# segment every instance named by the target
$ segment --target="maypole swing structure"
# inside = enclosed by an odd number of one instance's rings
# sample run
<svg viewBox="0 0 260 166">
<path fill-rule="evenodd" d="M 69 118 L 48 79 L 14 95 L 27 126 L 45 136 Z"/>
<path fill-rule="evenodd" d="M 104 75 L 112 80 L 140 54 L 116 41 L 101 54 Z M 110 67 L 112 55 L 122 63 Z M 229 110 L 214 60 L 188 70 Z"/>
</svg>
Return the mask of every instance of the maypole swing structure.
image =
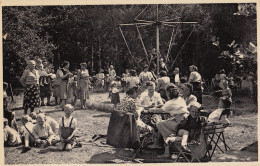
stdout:
<svg viewBox="0 0 260 166">
<path fill-rule="evenodd" d="M 122 27 L 127 26 L 134 26 L 140 38 L 141 44 L 143 48 L 146 57 L 146 61 L 149 62 L 148 54 L 139 28 L 141 27 L 150 26 L 156 26 L 156 33 L 155 31 L 156 37 L 156 55 L 157 61 L 156 70 L 157 76 L 159 73 L 159 65 L 161 56 L 160 53 L 160 27 L 163 26 L 167 26 L 172 27 L 172 31 L 167 52 L 166 58 L 165 58 L 167 62 L 169 59 L 169 55 L 172 48 L 173 42 L 174 41 L 176 37 L 181 24 L 191 24 L 195 25 L 199 23 L 197 22 L 185 22 L 181 21 L 182 17 L 181 15 L 174 10 L 171 6 L 167 4 L 159 5 L 151 5 L 149 4 L 134 18 L 133 23 L 123 24 L 119 24 L 119 29 L 125 43 L 130 55 L 135 62 L 139 65 L 134 58 L 134 57 L 127 42 L 126 38 L 123 32 Z M 173 18 L 164 20 L 163 21 L 159 20 L 159 7 L 161 6 L 165 6 L 177 15 Z M 156 7 L 156 18 L 154 21 L 148 20 L 139 19 L 139 17 L 148 9 L 146 8 L 154 6 Z M 174 64 L 181 52 L 181 51 L 185 45 L 192 33 L 195 27 L 193 25 L 193 29 L 190 33 L 173 62 L 171 66 Z M 174 25 L 178 24 L 176 30 Z"/>
</svg>

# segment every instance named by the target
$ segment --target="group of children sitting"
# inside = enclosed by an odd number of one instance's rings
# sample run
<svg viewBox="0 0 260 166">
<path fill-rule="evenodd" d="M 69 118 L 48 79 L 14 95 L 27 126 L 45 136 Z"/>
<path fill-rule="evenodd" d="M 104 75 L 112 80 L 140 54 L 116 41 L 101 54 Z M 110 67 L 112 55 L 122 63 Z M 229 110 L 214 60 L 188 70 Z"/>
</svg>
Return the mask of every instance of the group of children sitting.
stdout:
<svg viewBox="0 0 260 166">
<path fill-rule="evenodd" d="M 64 116 L 60 118 L 58 122 L 57 122 L 52 118 L 40 112 L 39 114 L 31 113 L 30 116 L 26 115 L 21 118 L 22 126 L 18 131 L 12 128 L 8 124 L 8 120 L 4 118 L 4 140 L 5 146 L 17 146 L 23 143 L 24 147 L 23 152 L 30 150 L 32 146 L 37 147 L 41 147 L 54 146 L 58 144 L 59 149 L 62 150 L 70 151 L 73 147 L 77 146 L 81 147 L 81 144 L 77 141 L 75 136 L 77 127 L 77 119 L 71 116 L 72 112 L 73 112 L 74 108 L 71 104 L 67 104 L 64 108 Z"/>
</svg>

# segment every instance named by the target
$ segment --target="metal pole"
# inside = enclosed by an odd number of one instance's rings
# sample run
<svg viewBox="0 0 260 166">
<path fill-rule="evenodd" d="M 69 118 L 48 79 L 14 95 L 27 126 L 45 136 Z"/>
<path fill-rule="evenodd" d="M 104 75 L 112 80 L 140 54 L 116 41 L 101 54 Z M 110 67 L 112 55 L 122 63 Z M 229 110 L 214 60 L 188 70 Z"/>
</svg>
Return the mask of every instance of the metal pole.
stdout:
<svg viewBox="0 0 260 166">
<path fill-rule="evenodd" d="M 157 60 L 157 75 L 159 75 L 159 67 L 160 69 L 159 64 L 160 60 L 159 47 L 159 30 L 158 17 L 158 13 L 159 15 L 158 10 L 158 3 L 157 5 L 157 17 L 156 32 L 156 46 Z"/>
</svg>

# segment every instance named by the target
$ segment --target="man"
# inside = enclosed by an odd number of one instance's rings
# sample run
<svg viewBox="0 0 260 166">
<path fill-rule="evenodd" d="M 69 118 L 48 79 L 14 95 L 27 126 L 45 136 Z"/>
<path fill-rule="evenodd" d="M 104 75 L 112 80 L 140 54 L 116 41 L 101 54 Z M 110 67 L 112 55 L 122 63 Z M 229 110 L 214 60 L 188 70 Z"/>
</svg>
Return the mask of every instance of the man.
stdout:
<svg viewBox="0 0 260 166">
<path fill-rule="evenodd" d="M 159 93 L 155 92 L 155 83 L 151 81 L 150 81 L 146 83 L 147 89 L 147 91 L 144 91 L 141 95 L 139 99 L 138 105 L 145 108 L 146 109 L 153 108 L 151 107 L 159 106 L 163 104 L 163 101 Z"/>
</svg>

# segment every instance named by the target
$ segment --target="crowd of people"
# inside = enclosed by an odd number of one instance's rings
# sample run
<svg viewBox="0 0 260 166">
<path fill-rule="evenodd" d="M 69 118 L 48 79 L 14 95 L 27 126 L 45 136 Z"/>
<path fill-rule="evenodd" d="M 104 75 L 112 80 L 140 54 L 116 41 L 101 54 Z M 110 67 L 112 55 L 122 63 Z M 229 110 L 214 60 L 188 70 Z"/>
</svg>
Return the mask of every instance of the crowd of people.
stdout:
<svg viewBox="0 0 260 166">
<path fill-rule="evenodd" d="M 127 70 L 121 77 L 117 76 L 116 72 L 112 64 L 110 67 L 108 76 L 104 74 L 102 68 L 96 75 L 91 77 L 87 69 L 87 63 L 80 63 L 80 69 L 73 73 L 69 71 L 70 63 L 65 60 L 55 74 L 48 62 L 40 59 L 27 61 L 27 66 L 20 80 L 25 89 L 24 94 L 23 106 L 25 115 L 22 118 L 23 125 L 21 129 L 15 129 L 14 120 L 14 116 L 9 114 L 8 109 L 4 107 L 5 116 L 4 127 L 5 141 L 6 145 L 11 146 L 17 145 L 24 143 L 25 147 L 25 151 L 30 149 L 30 146 L 38 146 L 44 147 L 59 144 L 59 149 L 64 150 L 70 150 L 75 146 L 82 146 L 75 137 L 76 133 L 77 119 L 71 116 L 78 98 L 81 102 L 81 109 L 87 109 L 86 101 L 90 96 L 90 88 L 93 84 L 92 79 L 95 78 L 95 83 L 96 87 L 107 89 L 115 110 L 130 112 L 134 114 L 136 119 L 137 125 L 141 133 L 149 133 L 150 135 L 146 143 L 151 148 L 160 146 L 159 139 L 163 138 L 165 144 L 165 156 L 169 157 L 169 141 L 182 141 L 181 145 L 185 150 L 189 151 L 188 142 L 196 143 L 202 120 L 199 116 L 202 102 L 202 78 L 196 66 L 192 65 L 189 67 L 190 73 L 189 77 L 180 77 L 179 73 L 179 68 L 175 68 L 173 78 L 168 77 L 166 70 L 161 70 L 159 76 L 150 71 L 148 65 L 145 65 L 143 70 L 138 76 L 135 70 Z M 44 98 L 47 98 L 47 106 L 52 106 L 50 102 L 52 94 L 55 99 L 55 105 L 60 104 L 61 108 L 64 112 L 65 116 L 60 118 L 58 122 L 42 113 L 35 114 L 35 108 L 41 106 L 45 106 Z M 227 81 L 223 81 L 221 92 L 222 96 L 219 101 L 219 110 L 221 110 L 221 116 L 225 115 L 225 118 L 229 115 L 232 94 Z M 120 99 L 120 92 L 126 93 L 126 98 Z M 228 126 L 230 122 L 226 118 Z M 31 112 L 27 115 L 29 108 Z M 157 114 L 159 113 L 168 113 L 166 114 Z"/>
</svg>

